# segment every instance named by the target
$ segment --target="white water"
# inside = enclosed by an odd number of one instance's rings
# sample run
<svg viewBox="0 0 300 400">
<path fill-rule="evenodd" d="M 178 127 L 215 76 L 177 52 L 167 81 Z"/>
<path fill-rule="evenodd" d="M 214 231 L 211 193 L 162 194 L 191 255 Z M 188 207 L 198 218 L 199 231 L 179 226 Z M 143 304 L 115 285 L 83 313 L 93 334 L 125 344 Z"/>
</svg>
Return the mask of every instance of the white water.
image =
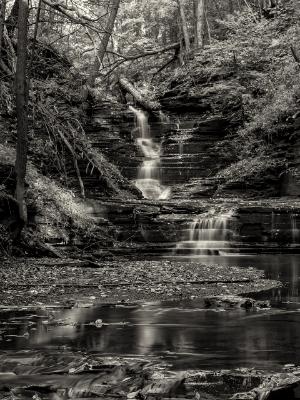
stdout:
<svg viewBox="0 0 300 400">
<path fill-rule="evenodd" d="M 292 243 L 295 244 L 298 242 L 300 234 L 300 232 L 297 226 L 297 224 L 295 216 L 292 214 L 290 215 L 291 223 L 292 239 Z"/>
<path fill-rule="evenodd" d="M 229 218 L 231 217 L 232 213 L 225 213 L 227 214 L 213 215 L 209 215 L 205 217 L 195 219 L 190 225 L 188 231 L 188 239 L 186 239 L 177 244 L 175 251 L 175 255 L 203 256 L 201 255 L 218 255 L 222 253 L 222 251 L 228 251 L 230 248 L 229 236 L 231 232 L 228 227 Z"/>
<path fill-rule="evenodd" d="M 134 131 L 137 135 L 136 144 L 140 150 L 144 157 L 143 162 L 139 169 L 138 176 L 135 182 L 136 187 L 141 191 L 144 197 L 148 199 L 159 200 L 169 199 L 170 194 L 170 188 L 163 186 L 161 182 L 160 164 L 161 150 L 161 145 L 154 142 L 151 136 L 151 132 L 148 120 L 147 114 L 143 111 L 130 106 L 129 109 L 135 114 L 136 120 L 136 126 Z"/>
</svg>

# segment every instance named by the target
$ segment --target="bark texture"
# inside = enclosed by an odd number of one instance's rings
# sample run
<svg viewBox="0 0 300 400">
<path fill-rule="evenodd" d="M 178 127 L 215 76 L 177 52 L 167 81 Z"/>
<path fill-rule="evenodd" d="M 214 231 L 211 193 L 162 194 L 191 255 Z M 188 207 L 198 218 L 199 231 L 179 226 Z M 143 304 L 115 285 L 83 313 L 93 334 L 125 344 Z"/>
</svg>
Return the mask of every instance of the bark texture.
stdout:
<svg viewBox="0 0 300 400">
<path fill-rule="evenodd" d="M 3 41 L 4 27 L 5 20 L 6 6 L 6 0 L 2 0 L 0 10 L 0 58 L 1 60 L 2 45 Z"/>
<path fill-rule="evenodd" d="M 189 52 L 190 50 L 190 40 L 187 23 L 185 13 L 182 2 L 182 0 L 177 0 L 179 10 L 180 14 L 181 23 L 182 27 L 182 31 L 184 39 L 185 44 L 186 52 Z"/>
<path fill-rule="evenodd" d="M 89 86 L 94 87 L 97 76 L 98 76 L 99 70 L 103 61 L 104 56 L 114 27 L 115 22 L 118 12 L 120 4 L 120 0 L 112 0 L 112 4 L 110 14 L 105 28 L 105 32 L 96 55 L 91 74 L 88 82 Z"/>
<path fill-rule="evenodd" d="M 28 33 L 28 2 L 25 0 L 19 0 L 18 23 L 17 61 L 16 76 L 16 102 L 17 124 L 17 142 L 15 167 L 16 177 L 16 191 L 15 196 L 18 203 L 20 220 L 23 225 L 27 223 L 27 211 L 25 199 L 25 182 L 27 159 L 27 143 L 28 121 L 28 95 L 27 72 L 27 55 Z"/>
<path fill-rule="evenodd" d="M 195 33 L 195 47 L 198 48 L 202 48 L 204 45 L 204 37 L 205 17 L 205 0 L 194 0 L 195 25 L 194 27 Z"/>
<path fill-rule="evenodd" d="M 18 16 L 19 8 L 19 4 L 22 1 L 16 0 L 15 1 L 12 7 L 10 14 L 7 19 L 6 21 L 6 25 L 9 38 L 10 37 L 12 37 L 17 26 Z"/>
<path fill-rule="evenodd" d="M 132 95 L 137 103 L 145 109 L 149 111 L 155 111 L 160 109 L 160 104 L 158 103 L 144 98 L 139 91 L 135 88 L 131 82 L 130 82 L 125 78 L 120 78 L 119 81 L 121 88 Z"/>
</svg>

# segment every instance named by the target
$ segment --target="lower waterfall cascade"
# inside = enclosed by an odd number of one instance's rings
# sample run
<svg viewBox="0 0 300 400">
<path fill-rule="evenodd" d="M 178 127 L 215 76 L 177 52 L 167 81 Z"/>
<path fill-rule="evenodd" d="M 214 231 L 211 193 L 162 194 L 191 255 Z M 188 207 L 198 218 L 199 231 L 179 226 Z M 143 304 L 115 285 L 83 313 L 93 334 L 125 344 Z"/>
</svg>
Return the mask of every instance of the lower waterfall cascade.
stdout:
<svg viewBox="0 0 300 400">
<path fill-rule="evenodd" d="M 165 200 L 170 198 L 171 189 L 161 184 L 160 158 L 161 154 L 161 145 L 154 142 L 153 138 L 151 136 L 151 130 L 148 121 L 148 117 L 146 113 L 131 106 L 129 108 L 134 114 L 136 118 L 136 126 L 133 131 L 136 139 L 136 144 L 143 155 L 143 161 L 138 172 L 138 177 L 135 181 L 135 185 L 142 193 L 145 199 L 160 200 Z"/>
<path fill-rule="evenodd" d="M 292 243 L 295 244 L 299 241 L 300 231 L 297 226 L 297 222 L 295 217 L 294 214 L 291 214 L 290 216 L 291 220 L 291 224 L 292 238 Z"/>
<path fill-rule="evenodd" d="M 196 218 L 191 222 L 187 231 L 183 236 L 184 236 L 183 240 L 177 244 L 174 250 L 174 255 L 179 256 L 190 256 L 215 255 L 219 255 L 223 252 L 228 252 L 230 248 L 230 242 L 229 240 L 232 235 L 232 232 L 229 228 L 229 220 L 233 213 L 232 211 L 214 216 L 215 213 L 213 209 L 207 216 Z"/>
</svg>

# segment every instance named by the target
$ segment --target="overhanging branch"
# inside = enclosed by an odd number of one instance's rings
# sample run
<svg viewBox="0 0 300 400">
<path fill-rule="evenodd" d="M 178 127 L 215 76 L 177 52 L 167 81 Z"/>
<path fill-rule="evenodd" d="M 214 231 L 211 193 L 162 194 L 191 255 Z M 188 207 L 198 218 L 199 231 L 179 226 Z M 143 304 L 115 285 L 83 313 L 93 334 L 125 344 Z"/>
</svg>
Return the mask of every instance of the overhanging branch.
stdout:
<svg viewBox="0 0 300 400">
<path fill-rule="evenodd" d="M 62 4 L 60 1 L 48 0 L 42 0 L 44 4 L 45 4 L 54 9 L 62 14 L 74 23 L 86 26 L 90 23 L 97 22 L 102 18 L 102 16 L 98 17 L 95 19 L 91 18 L 84 14 L 74 6 Z"/>
<path fill-rule="evenodd" d="M 126 62 L 138 60 L 138 59 L 146 57 L 164 53 L 173 50 L 178 51 L 180 48 L 180 43 L 174 43 L 169 45 L 162 48 L 149 50 L 141 53 L 135 54 L 130 54 L 126 55 L 122 54 L 112 51 L 107 50 L 106 52 L 117 56 L 122 59 L 120 59 L 115 62 L 113 66 L 110 67 L 109 71 L 104 74 L 104 76 L 106 76 L 110 75 L 113 71 L 124 63 Z"/>
</svg>

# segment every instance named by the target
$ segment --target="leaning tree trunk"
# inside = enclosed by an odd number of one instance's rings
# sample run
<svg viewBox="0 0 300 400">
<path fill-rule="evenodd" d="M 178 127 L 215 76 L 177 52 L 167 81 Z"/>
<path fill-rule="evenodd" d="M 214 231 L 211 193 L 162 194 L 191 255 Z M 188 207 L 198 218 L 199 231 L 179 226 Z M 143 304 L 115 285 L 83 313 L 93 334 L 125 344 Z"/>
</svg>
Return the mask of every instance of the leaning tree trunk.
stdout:
<svg viewBox="0 0 300 400">
<path fill-rule="evenodd" d="M 110 14 L 105 28 L 105 32 L 96 55 L 91 74 L 89 78 L 88 83 L 90 87 L 94 87 L 96 79 L 98 75 L 108 44 L 112 33 L 119 8 L 121 0 L 112 0 L 112 5 Z"/>
<path fill-rule="evenodd" d="M 4 27 L 5 22 L 6 6 L 6 0 L 2 0 L 1 4 L 0 13 L 0 58 L 1 60 L 2 46 L 3 41 Z"/>
<path fill-rule="evenodd" d="M 20 231 L 27 222 L 27 211 L 25 199 L 25 182 L 27 159 L 27 151 L 28 113 L 28 95 L 27 72 L 27 60 L 28 28 L 28 0 L 19 0 L 18 23 L 17 59 L 16 76 L 16 103 L 17 125 L 17 135 L 16 158 L 15 164 L 16 180 L 16 191 L 15 196 L 18 203 L 20 222 Z"/>
<path fill-rule="evenodd" d="M 195 47 L 198 48 L 202 48 L 204 45 L 204 36 L 205 16 L 205 0 L 194 0 L 195 23 L 194 27 L 195 33 Z"/>
<path fill-rule="evenodd" d="M 156 111 L 160 109 L 160 105 L 158 102 L 147 99 L 133 86 L 133 84 L 123 77 L 122 76 L 119 80 L 119 84 L 124 91 L 127 92 L 132 95 L 135 101 L 141 106 L 145 109 L 151 112 L 152 111 Z"/>
<path fill-rule="evenodd" d="M 187 23 L 185 13 L 182 2 L 182 0 L 177 0 L 179 10 L 180 14 L 181 23 L 183 36 L 184 39 L 186 52 L 189 53 L 190 51 L 190 40 Z"/>
<path fill-rule="evenodd" d="M 6 24 L 8 35 L 11 38 L 13 35 L 17 26 L 18 16 L 19 8 L 19 4 L 22 2 L 19 0 L 15 0 L 13 5 L 11 9 L 10 15 L 8 17 L 6 21 Z"/>
<path fill-rule="evenodd" d="M 42 6 L 42 0 L 39 0 L 38 2 L 38 6 L 36 16 L 35 24 L 34 28 L 33 41 L 31 52 L 30 66 L 31 68 L 32 64 L 34 58 L 37 38 L 38 36 L 39 26 L 41 14 Z"/>
</svg>

